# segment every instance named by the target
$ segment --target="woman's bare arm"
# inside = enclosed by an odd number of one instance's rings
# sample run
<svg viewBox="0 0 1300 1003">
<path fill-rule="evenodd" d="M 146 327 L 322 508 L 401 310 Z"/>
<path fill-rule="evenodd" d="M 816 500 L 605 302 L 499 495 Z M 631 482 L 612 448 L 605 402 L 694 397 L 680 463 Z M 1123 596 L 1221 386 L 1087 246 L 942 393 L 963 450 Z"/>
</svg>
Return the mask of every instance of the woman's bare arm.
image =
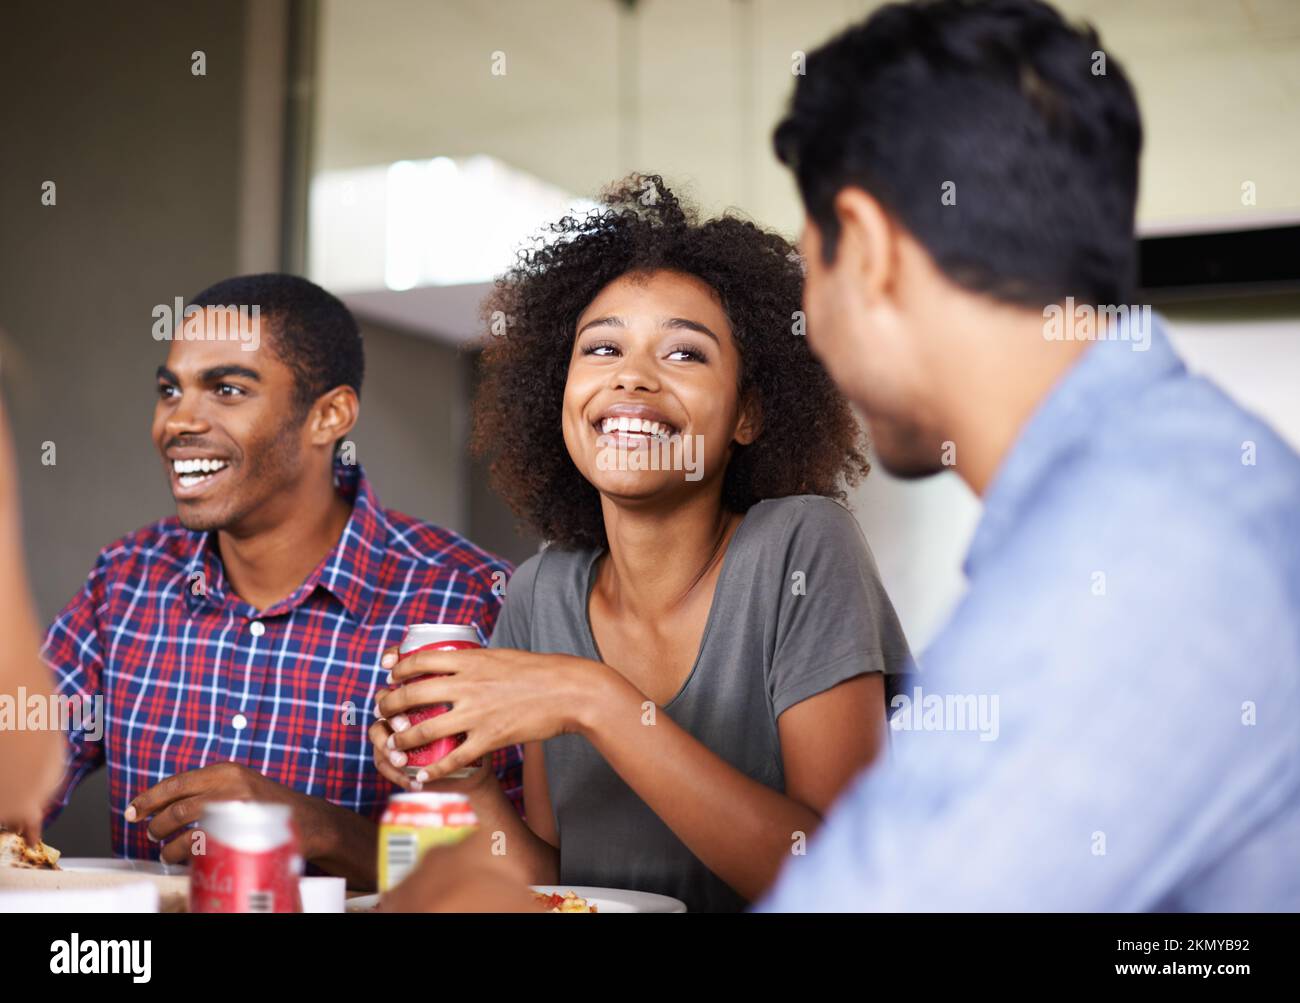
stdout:
<svg viewBox="0 0 1300 1003">
<path fill-rule="evenodd" d="M 40 659 L 38 626 L 23 557 L 15 460 L 4 405 L 0 400 L 0 699 L 13 702 L 16 715 L 24 715 L 26 699 L 35 696 L 48 700 L 53 690 L 52 675 Z M 0 731 L 0 821 L 20 826 L 39 826 L 44 803 L 57 784 L 63 767 L 63 738 L 56 729 L 28 730 L 22 727 Z M 45 714 L 46 721 L 55 719 L 54 715 Z"/>
<path fill-rule="evenodd" d="M 836 796 L 858 772 L 873 760 L 882 742 L 885 718 L 883 681 L 879 674 L 863 675 L 844 682 L 787 710 L 778 721 L 787 786 L 784 795 L 741 773 L 661 713 L 653 726 L 642 724 L 642 694 L 612 671 L 600 697 L 593 700 L 581 730 L 623 779 L 705 865 L 747 900 L 753 901 L 769 886 L 794 848 L 811 835 Z"/>
<path fill-rule="evenodd" d="M 885 721 L 883 679 L 867 672 L 869 658 L 863 657 L 863 673 L 787 709 L 778 722 L 788 786 L 783 793 L 755 780 L 726 762 L 665 714 L 646 720 L 647 698 L 626 677 L 605 663 L 570 655 L 494 648 L 457 651 L 422 651 L 389 665 L 399 685 L 378 695 L 378 711 L 403 729 L 393 737 L 393 752 L 403 752 L 438 738 L 465 733 L 464 743 L 427 769 L 433 783 L 504 744 L 523 743 L 531 749 L 557 734 L 578 733 L 588 739 L 605 760 L 706 866 L 744 897 L 752 899 L 768 887 L 794 847 L 815 830 L 837 792 L 876 755 Z M 553 834 L 537 753 L 525 755 L 526 798 L 535 833 Z M 409 709 L 440 703 L 452 705 L 446 713 L 411 726 L 404 718 Z M 371 728 L 380 767 L 389 777 L 387 727 L 380 722 Z M 529 846 L 544 850 L 550 844 L 539 834 Z"/>
</svg>

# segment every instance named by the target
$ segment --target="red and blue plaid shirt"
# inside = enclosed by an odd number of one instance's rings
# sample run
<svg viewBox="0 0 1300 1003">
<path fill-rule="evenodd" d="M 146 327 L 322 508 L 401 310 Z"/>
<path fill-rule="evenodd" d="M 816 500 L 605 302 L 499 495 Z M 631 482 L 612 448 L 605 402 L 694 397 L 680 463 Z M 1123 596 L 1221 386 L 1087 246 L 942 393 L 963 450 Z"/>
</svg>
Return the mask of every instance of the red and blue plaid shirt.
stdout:
<svg viewBox="0 0 1300 1003">
<path fill-rule="evenodd" d="M 338 489 L 355 504 L 339 543 L 291 596 L 259 612 L 229 589 L 212 534 L 185 530 L 174 517 L 138 530 L 102 551 L 84 587 L 50 626 L 43 650 L 63 695 L 80 697 L 85 708 L 103 695 L 103 741 L 88 740 L 98 721 L 71 732 L 69 763 L 50 818 L 58 814 L 82 777 L 106 763 L 109 770 L 113 852 L 119 856 L 157 859 L 161 846 L 147 839 L 144 822 L 127 823 L 122 814 L 130 799 L 172 775 L 224 761 L 237 761 L 286 786 L 377 820 L 395 787 L 375 770 L 367 730 L 374 717 L 375 694 L 388 676 L 379 663 L 383 649 L 400 641 L 405 625 L 421 622 L 474 624 L 485 645 L 496 620 L 511 566 L 449 531 L 380 507 L 359 467 L 337 466 Z M 508 797 L 522 808 L 521 750 L 514 746 L 493 753 L 492 765 Z"/>
</svg>

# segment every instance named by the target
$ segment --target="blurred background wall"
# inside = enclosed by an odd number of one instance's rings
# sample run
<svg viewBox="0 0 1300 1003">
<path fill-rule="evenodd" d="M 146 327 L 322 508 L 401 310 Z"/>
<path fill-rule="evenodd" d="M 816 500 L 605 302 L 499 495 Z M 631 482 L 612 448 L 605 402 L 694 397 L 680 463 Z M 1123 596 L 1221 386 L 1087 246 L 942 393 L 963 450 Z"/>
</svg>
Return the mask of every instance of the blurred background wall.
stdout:
<svg viewBox="0 0 1300 1003">
<path fill-rule="evenodd" d="M 318 12 L 307 263 L 317 280 L 348 293 L 355 310 L 453 344 L 482 334 L 471 304 L 520 239 L 632 169 L 659 173 L 708 213 L 736 209 L 795 238 L 803 216 L 790 175 L 771 154 L 771 131 L 787 101 L 803 54 L 879 5 L 861 0 L 552 0 L 548 3 L 394 0 L 368 4 L 322 0 Z M 1179 233 L 1300 219 L 1300 3 L 1290 0 L 1058 0 L 1065 15 L 1097 26 L 1108 57 L 1121 63 L 1139 95 L 1146 135 L 1138 213 L 1141 233 Z M 959 563 L 980 508 L 956 477 L 905 484 L 876 472 L 852 499 L 914 646 L 923 647 L 963 589 Z M 1300 296 L 1254 295 L 1160 303 L 1190 364 L 1206 371 L 1300 446 Z M 472 528 L 511 557 L 526 553 L 499 511 Z"/>
<path fill-rule="evenodd" d="M 480 298 L 521 239 L 631 170 L 658 171 L 710 213 L 734 208 L 796 237 L 801 213 L 791 180 L 770 154 L 770 130 L 790 92 L 798 56 L 878 4 L 840 0 L 547 0 L 369 0 L 133 0 L 129 3 L 10 0 L 0 18 L 0 370 L 16 433 L 29 563 L 42 615 L 49 620 L 81 584 L 99 548 L 172 509 L 148 434 L 155 368 L 164 354 L 150 334 L 151 309 L 232 274 L 262 270 L 301 271 L 345 297 L 364 324 L 368 371 L 355 443 L 384 504 L 447 526 L 516 561 L 535 551 L 464 451 Z M 1147 126 L 1139 219 L 1148 231 L 1300 219 L 1300 5 L 1290 0 L 1064 0 L 1065 12 L 1092 21 L 1136 84 Z M 852 499 L 914 648 L 922 650 L 963 588 L 959 564 L 980 508 L 956 477 L 904 484 L 876 471 Z M 1255 296 L 1161 304 L 1188 359 L 1300 444 L 1300 296 Z M 49 839 L 73 856 L 108 853 L 104 776 L 86 781 Z M 56 204 L 41 204 L 43 182 L 56 182 Z M 200 50 L 206 73 L 191 73 Z"/>
</svg>

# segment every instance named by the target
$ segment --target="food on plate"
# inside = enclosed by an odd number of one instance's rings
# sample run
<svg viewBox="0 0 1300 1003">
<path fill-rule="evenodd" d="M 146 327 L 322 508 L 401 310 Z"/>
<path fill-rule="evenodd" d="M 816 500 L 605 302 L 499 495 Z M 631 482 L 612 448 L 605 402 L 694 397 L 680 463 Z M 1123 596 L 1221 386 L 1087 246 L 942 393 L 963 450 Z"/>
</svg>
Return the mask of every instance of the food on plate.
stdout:
<svg viewBox="0 0 1300 1003">
<path fill-rule="evenodd" d="M 585 898 L 579 897 L 575 892 L 570 891 L 564 895 L 533 891 L 534 898 L 542 907 L 543 911 L 565 913 L 597 913 L 596 905 L 589 903 Z"/>
<path fill-rule="evenodd" d="M 42 842 L 33 847 L 20 833 L 0 829 L 0 866 L 44 870 L 60 870 L 57 861 L 61 855 L 59 851 Z"/>
</svg>

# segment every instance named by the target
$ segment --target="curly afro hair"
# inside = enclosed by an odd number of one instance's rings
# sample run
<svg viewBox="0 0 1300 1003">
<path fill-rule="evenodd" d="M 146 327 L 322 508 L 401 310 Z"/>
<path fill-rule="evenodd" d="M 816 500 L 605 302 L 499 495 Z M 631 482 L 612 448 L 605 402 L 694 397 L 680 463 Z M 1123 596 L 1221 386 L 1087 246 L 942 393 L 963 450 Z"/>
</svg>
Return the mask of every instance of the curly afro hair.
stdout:
<svg viewBox="0 0 1300 1003">
<path fill-rule="evenodd" d="M 795 312 L 801 310 L 802 263 L 794 247 L 781 236 L 730 214 L 704 221 L 667 188 L 659 175 L 633 175 L 604 191 L 600 207 L 581 218 L 565 216 L 519 253 L 515 265 L 498 279 L 482 310 L 491 333 L 483 338 L 479 388 L 473 404 L 472 452 L 489 460 L 491 483 L 515 513 L 553 546 L 603 549 L 607 541 L 598 492 L 574 466 L 560 431 L 564 393 L 578 318 L 602 289 L 625 274 L 671 270 L 694 276 L 715 290 L 732 327 L 741 362 L 739 399 L 755 394 L 761 412 L 761 433 L 749 446 L 736 445 L 723 479 L 722 504 L 740 514 L 762 499 L 814 493 L 845 503 L 845 490 L 869 472 L 866 437 L 846 401 L 795 329 Z"/>
</svg>

